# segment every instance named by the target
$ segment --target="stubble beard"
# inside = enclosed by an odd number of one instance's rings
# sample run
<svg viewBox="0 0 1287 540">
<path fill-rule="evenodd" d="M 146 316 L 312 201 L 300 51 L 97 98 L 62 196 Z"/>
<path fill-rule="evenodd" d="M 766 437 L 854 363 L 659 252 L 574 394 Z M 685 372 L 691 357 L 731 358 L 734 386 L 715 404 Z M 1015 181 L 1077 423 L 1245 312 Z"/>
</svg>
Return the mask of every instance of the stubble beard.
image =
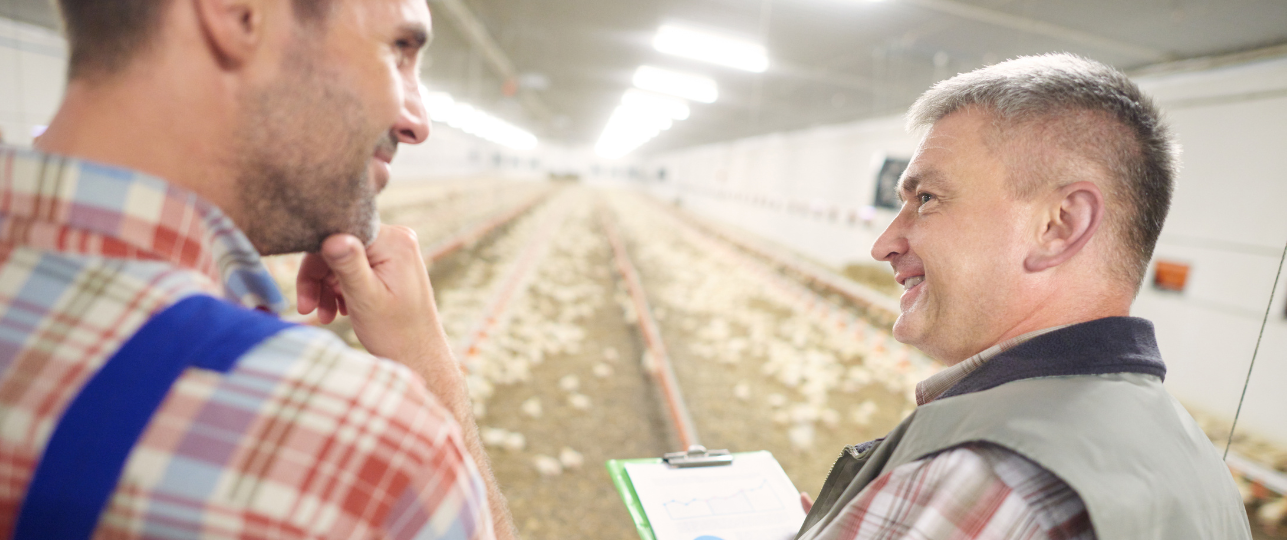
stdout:
<svg viewBox="0 0 1287 540">
<path fill-rule="evenodd" d="M 351 233 L 367 244 L 378 233 L 379 219 L 375 202 L 376 192 L 369 178 L 368 165 L 374 150 L 389 134 L 371 126 L 357 93 L 343 87 L 335 76 L 327 74 L 307 49 L 289 54 L 278 81 L 247 92 L 242 99 L 245 113 L 238 132 L 237 185 L 241 213 L 238 225 L 262 255 L 319 251 L 323 241 L 336 233 Z"/>
</svg>

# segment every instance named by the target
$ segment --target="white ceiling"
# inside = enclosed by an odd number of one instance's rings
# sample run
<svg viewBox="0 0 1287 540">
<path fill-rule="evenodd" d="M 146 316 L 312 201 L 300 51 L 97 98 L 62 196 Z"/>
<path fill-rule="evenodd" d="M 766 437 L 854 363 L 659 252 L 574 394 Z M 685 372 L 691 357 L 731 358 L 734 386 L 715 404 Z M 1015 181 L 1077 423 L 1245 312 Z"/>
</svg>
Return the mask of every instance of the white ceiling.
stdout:
<svg viewBox="0 0 1287 540">
<path fill-rule="evenodd" d="M 1012 56 L 1057 51 L 1075 52 L 1130 71 L 1160 62 L 1248 50 L 1287 42 L 1287 1 L 1279 0 L 696 0 L 463 0 L 520 73 L 538 75 L 520 79 L 549 82 L 524 91 L 532 96 L 522 101 L 505 95 L 502 82 L 450 18 L 438 14 L 424 73 L 427 83 L 519 124 L 545 139 L 574 144 L 593 144 L 638 66 L 645 63 L 708 75 L 719 81 L 721 97 L 715 104 L 693 104 L 692 116 L 643 147 L 644 152 L 676 148 L 764 133 L 853 120 L 900 112 L 934 81 Z M 771 63 L 767 73 L 753 74 L 663 55 L 650 48 L 651 36 L 662 23 L 675 21 L 697 24 L 760 41 L 768 48 Z M 47 0 L 0 0 L 0 15 L 56 28 L 57 19 Z M 549 114 L 533 114 L 532 97 L 549 108 Z"/>
</svg>

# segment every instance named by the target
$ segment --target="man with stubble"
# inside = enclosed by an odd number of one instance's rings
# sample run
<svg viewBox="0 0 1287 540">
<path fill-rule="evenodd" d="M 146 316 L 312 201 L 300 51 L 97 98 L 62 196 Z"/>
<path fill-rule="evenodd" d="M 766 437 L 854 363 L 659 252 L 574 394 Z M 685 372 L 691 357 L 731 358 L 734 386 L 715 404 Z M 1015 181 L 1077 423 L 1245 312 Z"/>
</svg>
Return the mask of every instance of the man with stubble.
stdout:
<svg viewBox="0 0 1287 540">
<path fill-rule="evenodd" d="M 180 370 L 126 455 L 91 524 L 94 536 L 168 538 L 512 538 L 513 528 L 480 444 L 461 372 L 448 349 L 416 238 L 410 229 L 379 225 L 374 198 L 389 180 L 389 165 L 399 144 L 421 144 L 430 133 L 418 75 L 420 54 L 430 35 L 430 12 L 422 0 L 60 0 L 71 53 L 66 98 L 34 151 L 0 146 L 3 207 L 0 214 L 0 450 L 0 483 L 0 530 L 30 521 L 42 460 L 87 386 L 99 380 L 151 322 L 197 296 L 216 298 L 222 312 L 249 319 L 251 310 L 279 312 L 288 305 L 261 263 L 260 256 L 308 251 L 298 282 L 300 312 L 318 310 L 324 322 L 346 312 L 368 354 L 356 351 L 322 330 L 297 326 L 276 330 L 238 354 L 223 371 L 191 367 Z M 123 384 L 107 393 L 130 396 L 135 390 Z M 183 336 L 160 336 L 182 346 Z"/>
</svg>

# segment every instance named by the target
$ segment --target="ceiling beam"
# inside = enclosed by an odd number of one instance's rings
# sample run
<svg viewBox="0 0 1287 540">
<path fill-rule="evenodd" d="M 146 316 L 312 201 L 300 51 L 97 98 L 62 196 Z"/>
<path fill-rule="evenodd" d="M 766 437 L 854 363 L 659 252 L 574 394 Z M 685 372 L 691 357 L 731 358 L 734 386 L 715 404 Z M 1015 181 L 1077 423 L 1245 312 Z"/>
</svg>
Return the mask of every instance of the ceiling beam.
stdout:
<svg viewBox="0 0 1287 540">
<path fill-rule="evenodd" d="M 514 64 L 482 23 L 461 0 L 431 0 L 434 4 L 443 8 L 447 16 L 462 33 L 473 47 L 481 52 L 489 67 L 504 81 L 514 84 L 518 84 L 519 74 Z M 554 117 L 549 107 L 537 96 L 528 90 L 520 88 L 517 96 L 526 109 L 541 121 L 548 121 Z"/>
<path fill-rule="evenodd" d="M 1287 42 L 1274 45 L 1229 53 L 1181 59 L 1142 67 L 1132 70 L 1127 73 L 1131 77 L 1192 71 L 1209 70 L 1231 65 L 1241 64 L 1264 59 L 1287 57 Z"/>
<path fill-rule="evenodd" d="M 1034 19 L 976 6 L 955 0 L 899 0 L 899 2 L 963 18 L 1025 32 L 1078 43 L 1110 51 L 1131 55 L 1141 59 L 1155 62 L 1170 59 L 1171 55 L 1164 51 L 1134 44 L 1111 38 Z"/>
</svg>

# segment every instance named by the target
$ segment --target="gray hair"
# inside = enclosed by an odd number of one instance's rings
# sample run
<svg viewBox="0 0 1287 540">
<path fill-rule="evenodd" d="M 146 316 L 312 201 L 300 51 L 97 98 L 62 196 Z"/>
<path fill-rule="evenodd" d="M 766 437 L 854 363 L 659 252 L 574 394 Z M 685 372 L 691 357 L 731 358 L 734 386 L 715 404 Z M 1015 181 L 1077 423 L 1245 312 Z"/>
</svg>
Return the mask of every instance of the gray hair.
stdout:
<svg viewBox="0 0 1287 540">
<path fill-rule="evenodd" d="M 1179 165 L 1179 148 L 1156 106 L 1126 75 L 1106 65 L 1069 53 L 1021 57 L 956 76 L 933 86 L 914 103 L 908 113 L 908 130 L 922 129 L 959 110 L 977 107 L 993 115 L 995 131 L 987 138 L 991 147 L 1005 149 L 1000 153 L 1008 166 L 1012 185 L 1020 195 L 1031 196 L 1044 187 L 1056 188 L 1081 180 L 1107 180 L 1096 182 L 1106 194 L 1106 225 L 1125 250 L 1113 272 L 1139 288 L 1169 209 L 1174 181 Z"/>
</svg>

